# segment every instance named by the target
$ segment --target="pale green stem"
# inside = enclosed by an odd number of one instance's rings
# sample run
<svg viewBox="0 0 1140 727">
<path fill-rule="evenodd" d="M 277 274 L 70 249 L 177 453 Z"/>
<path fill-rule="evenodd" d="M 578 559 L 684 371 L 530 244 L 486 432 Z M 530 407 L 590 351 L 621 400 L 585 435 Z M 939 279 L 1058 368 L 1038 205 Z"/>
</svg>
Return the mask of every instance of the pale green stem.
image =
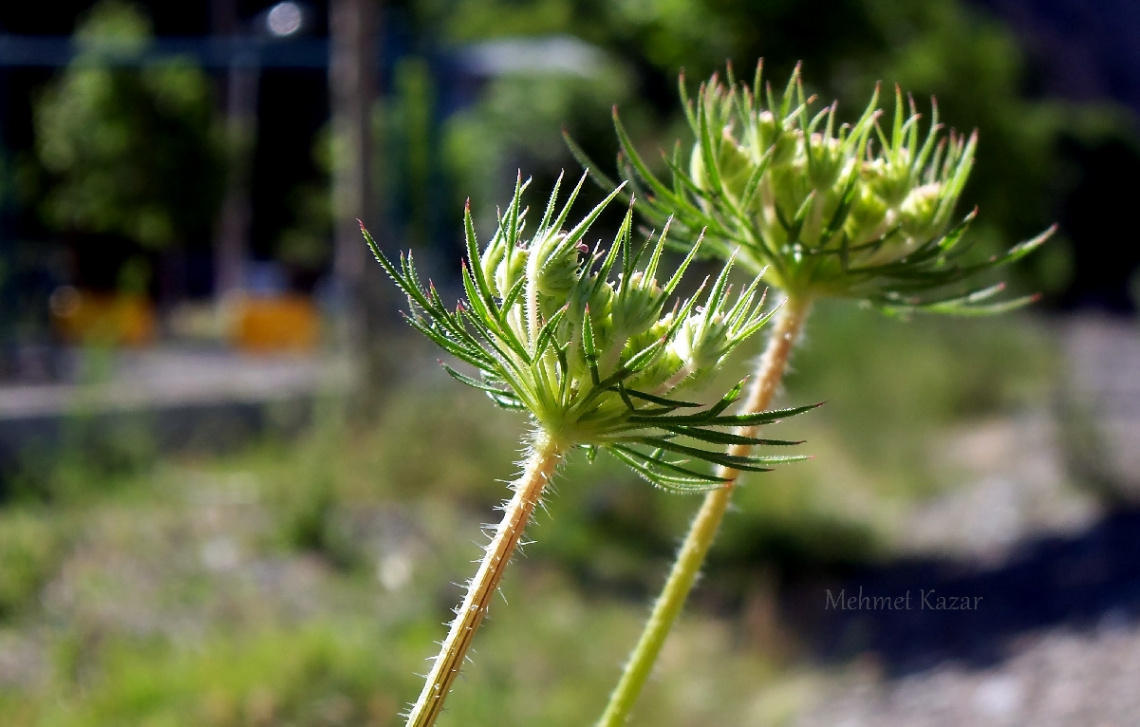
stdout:
<svg viewBox="0 0 1140 727">
<path fill-rule="evenodd" d="M 427 676 L 423 690 L 408 716 L 407 727 L 431 727 L 442 712 L 444 701 L 462 665 L 475 633 L 487 612 L 490 601 L 516 548 L 546 485 L 565 453 L 565 446 L 541 435 L 525 465 L 523 473 L 511 485 L 515 495 L 506 503 L 503 517 L 473 579 L 469 583 L 467 594 L 459 607 L 431 671 Z"/>
<path fill-rule="evenodd" d="M 694 368 L 692 360 L 690 359 L 664 383 L 660 385 L 655 393 L 662 395 L 666 394 L 678 386 L 686 379 L 694 373 Z"/>
<path fill-rule="evenodd" d="M 653 608 L 651 615 L 599 722 L 597 727 L 618 727 L 625 725 L 671 629 L 681 611 L 719 528 L 730 500 L 739 471 L 721 466 L 717 474 L 726 481 L 723 486 L 708 493 L 681 547 L 669 577 Z M 811 298 L 788 298 L 777 314 L 774 329 L 757 367 L 744 408 L 749 413 L 767 409 L 783 377 L 788 361 L 811 307 Z M 749 454 L 751 446 L 734 444 L 728 452 L 736 457 Z M 741 427 L 737 433 L 749 437 L 755 437 L 758 426 Z"/>
<path fill-rule="evenodd" d="M 625 345 L 630 338 L 619 331 L 615 331 L 613 341 L 599 360 L 598 367 L 603 377 L 607 376 L 614 371 L 620 362 L 622 353 Z"/>
<path fill-rule="evenodd" d="M 810 218 L 805 228 L 801 234 L 801 239 L 811 245 L 818 244 L 824 224 L 824 214 L 825 200 L 822 194 L 817 194 L 812 203 L 812 208 Z"/>
<path fill-rule="evenodd" d="M 527 332 L 532 348 L 536 343 L 540 326 L 539 317 L 538 282 L 539 264 L 535 250 L 532 250 L 527 261 L 525 297 L 526 304 Z"/>
</svg>

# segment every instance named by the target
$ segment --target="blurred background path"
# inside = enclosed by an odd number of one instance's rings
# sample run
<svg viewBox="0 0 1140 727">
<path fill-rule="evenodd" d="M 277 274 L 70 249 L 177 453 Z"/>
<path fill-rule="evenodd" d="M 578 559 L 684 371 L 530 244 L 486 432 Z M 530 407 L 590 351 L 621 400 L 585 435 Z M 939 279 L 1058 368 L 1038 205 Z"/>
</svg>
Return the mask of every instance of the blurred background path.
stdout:
<svg viewBox="0 0 1140 727">
<path fill-rule="evenodd" d="M 827 583 L 800 584 L 782 603 L 784 616 L 795 623 L 817 659 L 837 665 L 840 682 L 825 691 L 817 706 L 798 717 L 797 725 L 1104 725 L 1132 725 L 1140 708 L 1140 588 L 1140 330 L 1132 320 L 1087 316 L 1068 320 L 1057 332 L 1064 346 L 1065 372 L 1051 421 L 1012 421 L 963 435 L 952 454 L 979 465 L 986 475 L 918 508 L 902 539 L 911 554 Z M 829 589 L 832 595 L 910 596 L 910 610 L 878 610 L 871 603 L 849 612 L 820 608 Z M 939 596 L 956 597 L 977 610 L 934 612 Z M 1074 473 L 1084 488 L 1072 489 Z"/>
<path fill-rule="evenodd" d="M 135 435 L 143 427 L 151 445 L 161 454 L 231 452 L 270 436 L 295 436 L 313 423 L 313 409 L 319 399 L 342 396 L 356 383 L 352 366 L 345 357 L 329 357 L 314 353 L 285 356 L 253 356 L 229 350 L 201 351 L 159 347 L 141 350 L 74 351 L 57 353 L 71 370 L 72 383 L 0 384 L 0 470 L 9 471 L 38 464 L 29 459 L 64 447 L 97 450 L 108 443 Z"/>
</svg>

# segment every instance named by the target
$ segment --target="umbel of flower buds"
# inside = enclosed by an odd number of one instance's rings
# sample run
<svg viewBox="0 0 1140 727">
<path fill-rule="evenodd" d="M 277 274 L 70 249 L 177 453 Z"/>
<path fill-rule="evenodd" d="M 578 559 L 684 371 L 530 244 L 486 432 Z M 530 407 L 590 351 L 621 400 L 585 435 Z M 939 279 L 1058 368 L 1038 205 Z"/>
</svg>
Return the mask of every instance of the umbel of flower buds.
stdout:
<svg viewBox="0 0 1140 727">
<path fill-rule="evenodd" d="M 657 225 L 673 217 L 673 242 L 691 242 L 704 235 L 704 250 L 725 258 L 737 253 L 742 263 L 785 292 L 801 298 L 844 297 L 860 299 L 889 310 L 924 309 L 937 312 L 975 312 L 1021 304 L 1024 300 L 980 306 L 1001 287 L 971 288 L 968 281 L 982 271 L 1013 262 L 1042 244 L 1052 230 L 987 261 L 964 264 L 961 237 L 974 213 L 956 221 L 953 213 L 973 165 L 977 135 L 944 134 L 934 104 L 926 129 L 914 103 L 896 89 L 893 119 L 885 125 L 877 89 L 862 115 L 851 125 L 837 121 L 837 104 L 813 111 L 813 99 L 805 97 L 798 67 L 779 98 L 762 82 L 759 65 L 752 87 L 735 82 L 730 71 L 727 84 L 714 76 L 700 87 L 696 100 L 687 99 L 682 78 L 681 90 L 695 141 L 688 155 L 674 154 L 671 185 L 658 180 L 640 158 L 615 113 L 623 175 L 640 201 L 639 209 Z"/>
<path fill-rule="evenodd" d="M 637 245 L 632 241 L 632 207 L 608 249 L 584 243 L 588 230 L 620 188 L 573 226 L 568 225 L 569 211 L 584 182 L 585 176 L 559 210 L 557 185 L 533 234 L 526 235 L 527 213 L 521 204 L 527 184 L 520 182 L 490 241 L 480 250 L 468 210 L 466 217 L 467 260 L 462 275 L 467 299 L 451 311 L 433 286 L 422 288 L 409 253 L 394 266 L 364 233 L 375 255 L 409 300 L 408 323 L 477 372 L 473 377 L 444 364 L 454 379 L 485 391 L 501 407 L 528 412 L 541 434 L 564 448 L 574 446 L 609 451 L 655 484 L 680 489 L 703 489 L 720 485 L 721 479 L 691 463 L 702 461 L 739 470 L 764 470 L 769 464 L 801 458 L 725 454 L 724 444 L 792 444 L 741 436 L 726 430 L 744 425 L 759 424 L 811 408 L 737 415 L 723 413 L 741 393 L 739 384 L 707 407 L 678 397 L 709 377 L 732 351 L 767 322 L 757 277 L 734 297 L 728 280 L 733 264 L 729 260 L 714 280 L 707 280 L 690 299 L 672 298 L 701 244 L 695 243 L 675 273 L 660 283 L 657 278 L 668 231 Z"/>
</svg>

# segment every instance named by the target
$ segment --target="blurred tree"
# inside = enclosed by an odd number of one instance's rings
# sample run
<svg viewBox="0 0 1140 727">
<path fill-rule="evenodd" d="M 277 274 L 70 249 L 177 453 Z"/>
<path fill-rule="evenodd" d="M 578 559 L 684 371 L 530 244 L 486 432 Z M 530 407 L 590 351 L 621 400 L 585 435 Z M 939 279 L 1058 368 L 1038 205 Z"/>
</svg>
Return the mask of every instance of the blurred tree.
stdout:
<svg viewBox="0 0 1140 727">
<path fill-rule="evenodd" d="M 150 22 L 140 8 L 123 0 L 102 0 L 80 23 L 74 36 L 79 50 L 72 62 L 45 90 L 35 106 L 36 155 L 49 176 L 49 186 L 40 206 L 47 225 L 64 232 L 91 233 L 125 238 L 145 252 L 208 240 L 217 214 L 224 177 L 224 144 L 215 111 L 210 80 L 199 68 L 180 60 L 136 67 L 152 39 Z"/>
<path fill-rule="evenodd" d="M 429 61 L 420 55 L 406 55 L 394 66 L 392 76 L 392 91 L 387 101 L 374 107 L 373 119 L 374 135 L 384 143 L 378 147 L 377 172 L 377 186 L 389 191 L 390 205 L 384 216 L 394 228 L 403 228 L 403 236 L 409 244 L 419 247 L 438 239 L 440 232 L 438 222 L 441 215 L 431 208 L 440 195 L 440 156 L 434 148 L 439 136 L 438 119 L 436 115 L 436 83 Z"/>
<path fill-rule="evenodd" d="M 443 150 L 448 172 L 456 182 L 455 187 L 465 197 L 470 196 L 477 214 L 490 215 L 494 200 L 509 196 L 517 170 L 534 177 L 542 187 L 549 188 L 555 177 L 563 168 L 572 179 L 579 174 L 578 167 L 561 138 L 560 129 L 565 128 L 577 138 L 588 139 L 589 146 L 606 150 L 603 159 L 612 158 L 610 111 L 613 103 L 630 101 L 632 84 L 629 73 L 619 64 L 609 63 L 592 70 L 589 75 L 529 71 L 522 69 L 491 79 L 484 88 L 479 103 L 449 118 L 443 130 Z"/>
</svg>

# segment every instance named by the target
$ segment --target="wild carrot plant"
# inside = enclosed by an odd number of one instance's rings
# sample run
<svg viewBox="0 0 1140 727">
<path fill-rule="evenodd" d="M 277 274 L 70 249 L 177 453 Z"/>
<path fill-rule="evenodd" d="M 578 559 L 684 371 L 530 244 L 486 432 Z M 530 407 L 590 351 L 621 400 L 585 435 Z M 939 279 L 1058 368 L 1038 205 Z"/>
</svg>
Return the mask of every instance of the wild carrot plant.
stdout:
<svg viewBox="0 0 1140 727">
<path fill-rule="evenodd" d="M 717 489 L 727 480 L 724 473 L 761 470 L 803 457 L 752 455 L 752 446 L 795 444 L 728 430 L 755 427 L 811 408 L 741 414 L 727 412 L 741 394 L 743 381 L 707 405 L 689 399 L 694 387 L 706 381 L 732 351 L 767 322 L 758 276 L 734 297 L 728 279 L 734 263 L 729 259 L 714 279 L 705 281 L 690 299 L 673 301 L 683 275 L 701 246 L 695 239 L 677 271 L 657 282 L 669 226 L 640 244 L 633 243 L 631 207 L 608 249 L 586 244 L 586 234 L 621 186 L 577 222 L 570 223 L 571 210 L 585 176 L 559 208 L 557 184 L 533 233 L 528 235 L 523 198 L 527 185 L 520 180 L 491 240 L 480 248 L 468 209 L 465 215 L 466 258 L 461 275 L 466 298 L 451 309 L 433 285 L 422 286 L 410 252 L 394 263 L 385 257 L 366 230 L 363 234 L 379 262 L 408 299 L 407 322 L 473 371 L 466 374 L 445 363 L 443 368 L 458 381 L 486 392 L 495 405 L 527 414 L 531 424 L 521 473 L 510 486 L 513 492 L 430 671 L 421 694 L 408 713 L 409 727 L 426 727 L 436 721 L 494 593 L 549 480 L 571 449 L 605 450 L 657 486 L 682 491 Z M 747 450 L 723 452 L 725 445 Z"/>
<path fill-rule="evenodd" d="M 893 314 L 923 312 L 968 315 L 990 314 L 1025 305 L 1033 298 L 993 302 L 1004 286 L 976 284 L 978 275 L 1014 262 L 1041 246 L 1052 230 L 987 260 L 970 262 L 964 235 L 975 212 L 955 221 L 954 211 L 973 165 L 977 134 L 943 133 L 935 104 L 924 134 L 915 103 L 896 89 L 893 114 L 884 120 L 877 89 L 860 117 L 850 125 L 837 121 L 837 103 L 813 110 L 814 98 L 806 98 L 798 66 L 781 95 L 763 82 L 760 63 L 751 86 L 737 82 L 729 69 L 726 83 L 714 76 L 700 87 L 695 101 L 687 97 L 683 76 L 680 93 L 695 140 L 686 153 L 679 143 L 667 163 L 671 180 L 659 180 L 639 154 L 615 111 L 622 186 L 594 173 L 602 185 L 629 195 L 642 215 L 654 225 L 671 221 L 670 244 L 738 262 L 785 295 L 746 397 L 745 411 L 761 411 L 771 403 L 814 301 L 823 297 L 852 299 Z M 740 468 L 720 462 L 716 474 L 724 483 L 707 493 L 643 633 L 599 724 L 609 727 L 624 725 L 708 552 L 729 503 Z M 727 450 L 732 457 L 746 457 L 759 424 L 749 424 L 736 433 L 742 439 Z"/>
</svg>

